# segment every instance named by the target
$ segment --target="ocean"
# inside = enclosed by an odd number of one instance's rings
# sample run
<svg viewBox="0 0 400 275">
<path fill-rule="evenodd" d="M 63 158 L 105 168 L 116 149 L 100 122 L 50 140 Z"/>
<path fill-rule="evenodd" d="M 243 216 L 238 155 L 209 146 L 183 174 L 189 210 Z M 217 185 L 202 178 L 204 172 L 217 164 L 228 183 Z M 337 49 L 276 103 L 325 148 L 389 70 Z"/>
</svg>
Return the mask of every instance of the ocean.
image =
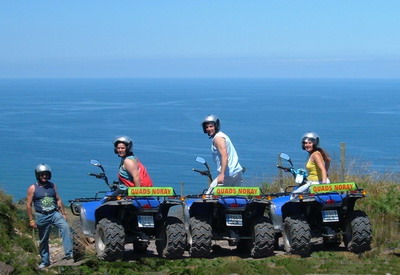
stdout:
<svg viewBox="0 0 400 275">
<path fill-rule="evenodd" d="M 178 194 L 193 194 L 201 192 L 207 187 L 207 179 L 192 171 L 192 168 L 203 169 L 202 165 L 195 162 L 196 156 L 203 156 L 209 163 L 215 176 L 215 166 L 211 158 L 210 141 L 201 128 L 202 119 L 209 114 L 216 114 L 221 119 L 221 130 L 230 136 L 238 152 L 241 164 L 248 169 L 244 175 L 244 184 L 255 186 L 271 181 L 277 174 L 277 157 L 280 152 L 286 152 L 291 156 L 296 167 L 303 167 L 307 153 L 301 149 L 300 138 L 306 131 L 315 131 L 321 136 L 321 146 L 331 154 L 334 163 L 338 163 L 340 154 L 340 143 L 346 143 L 346 164 L 355 163 L 361 167 L 368 167 L 365 172 L 400 172 L 399 124 L 400 112 L 400 80 L 300 79 L 1 79 L 0 84 L 0 159 L 0 189 L 13 196 L 16 201 L 26 196 L 26 188 L 35 181 L 34 170 L 37 164 L 44 162 L 52 167 L 53 178 L 65 203 L 70 199 L 78 197 L 93 197 L 97 191 L 108 190 L 103 182 L 88 176 L 88 172 L 99 172 L 99 168 L 89 165 L 90 159 L 97 159 L 102 163 L 110 180 L 116 180 L 119 158 L 114 154 L 112 142 L 117 135 L 129 135 L 134 141 L 134 152 L 146 166 L 156 186 L 173 186 Z"/>
</svg>

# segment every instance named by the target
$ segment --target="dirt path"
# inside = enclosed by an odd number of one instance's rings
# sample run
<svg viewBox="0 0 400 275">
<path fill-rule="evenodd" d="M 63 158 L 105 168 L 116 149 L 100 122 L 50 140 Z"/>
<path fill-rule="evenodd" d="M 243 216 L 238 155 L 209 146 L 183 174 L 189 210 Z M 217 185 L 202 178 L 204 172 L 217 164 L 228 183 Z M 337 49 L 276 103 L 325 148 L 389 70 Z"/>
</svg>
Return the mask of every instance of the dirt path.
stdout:
<svg viewBox="0 0 400 275">
<path fill-rule="evenodd" d="M 229 246 L 227 241 L 212 241 L 212 249 L 211 254 L 209 258 L 225 257 L 234 256 L 243 258 L 247 258 L 251 259 L 248 254 L 238 251 L 235 246 Z M 146 253 L 139 254 L 134 252 L 132 244 L 125 246 L 125 252 L 124 261 L 130 261 L 135 260 L 139 258 L 146 257 L 158 257 L 158 255 L 154 241 L 151 241 Z M 274 250 L 275 255 L 283 255 L 286 253 L 282 250 Z M 184 258 L 190 258 L 188 251 L 185 251 L 183 257 Z"/>
<path fill-rule="evenodd" d="M 209 258 L 226 257 L 239 257 L 245 259 L 252 259 L 248 254 L 238 251 L 235 246 L 229 246 L 227 241 L 212 241 L 212 250 L 211 254 Z M 134 252 L 132 243 L 125 245 L 124 261 L 133 261 L 145 257 L 159 257 L 156 248 L 155 241 L 151 241 L 148 248 L 146 252 L 142 253 Z M 78 265 L 82 264 L 85 260 L 74 263 L 65 264 L 62 259 L 64 255 L 63 249 L 61 245 L 57 244 L 52 244 L 54 245 L 50 245 L 51 261 L 53 266 L 62 265 Z M 317 239 L 312 241 L 311 249 L 316 251 L 321 249 L 325 250 L 329 249 L 324 248 L 320 240 Z M 274 256 L 286 255 L 283 246 L 281 239 L 280 240 L 280 245 L 279 249 L 274 251 Z M 342 243 L 341 245 L 333 251 L 347 251 Z M 189 258 L 190 256 L 188 252 L 189 251 L 185 251 L 183 257 L 184 258 Z M 93 248 L 94 250 L 94 244 L 92 244 Z"/>
<path fill-rule="evenodd" d="M 223 257 L 234 256 L 244 258 L 249 258 L 248 255 L 240 252 L 234 247 L 229 246 L 227 241 L 213 241 L 212 246 L 212 250 L 211 254 L 209 258 Z M 140 258 L 147 257 L 158 257 L 155 241 L 151 241 L 147 250 L 145 253 L 140 253 L 134 252 L 132 244 L 127 244 L 125 247 L 124 261 L 133 261 Z M 85 260 L 73 263 L 73 262 L 66 263 L 61 259 L 64 257 L 64 253 L 62 245 L 56 244 L 51 244 L 50 247 L 51 258 L 52 266 L 69 265 L 78 265 L 82 264 Z M 283 255 L 285 254 L 283 250 L 276 250 L 274 255 Z M 182 258 L 189 258 L 190 256 L 186 250 Z"/>
</svg>

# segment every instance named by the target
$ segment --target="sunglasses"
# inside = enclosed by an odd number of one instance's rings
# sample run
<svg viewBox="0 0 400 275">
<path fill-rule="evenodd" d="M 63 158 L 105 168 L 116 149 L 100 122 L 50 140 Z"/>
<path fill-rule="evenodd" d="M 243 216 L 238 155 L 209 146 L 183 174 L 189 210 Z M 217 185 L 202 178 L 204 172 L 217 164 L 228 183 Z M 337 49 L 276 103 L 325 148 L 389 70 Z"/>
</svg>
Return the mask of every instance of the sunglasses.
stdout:
<svg viewBox="0 0 400 275">
<path fill-rule="evenodd" d="M 39 177 L 47 176 L 48 178 L 50 175 L 50 173 L 48 172 L 42 172 L 38 173 Z"/>
</svg>

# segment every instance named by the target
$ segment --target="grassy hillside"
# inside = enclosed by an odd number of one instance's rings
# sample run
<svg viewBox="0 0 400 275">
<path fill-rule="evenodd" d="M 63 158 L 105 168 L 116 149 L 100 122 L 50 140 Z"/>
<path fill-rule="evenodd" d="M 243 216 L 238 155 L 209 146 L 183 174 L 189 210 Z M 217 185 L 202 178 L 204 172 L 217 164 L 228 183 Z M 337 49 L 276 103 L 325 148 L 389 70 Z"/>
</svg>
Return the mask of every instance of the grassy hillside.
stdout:
<svg viewBox="0 0 400 275">
<path fill-rule="evenodd" d="M 38 264 L 37 259 L 38 251 L 37 246 L 33 239 L 32 231 L 29 230 L 25 213 L 17 209 L 17 206 L 13 202 L 11 197 L 0 191 L 0 268 L 1 274 L 8 274 L 5 272 L 9 271 L 14 272 L 11 274 L 32 274 L 34 266 L 35 268 Z"/>
<path fill-rule="evenodd" d="M 368 191 L 368 197 L 357 201 L 357 208 L 365 211 L 370 217 L 373 227 L 373 241 L 372 250 L 360 255 L 348 252 L 343 247 L 335 251 L 314 249 L 310 257 L 303 258 L 293 255 L 278 255 L 262 259 L 249 259 L 236 254 L 216 254 L 208 259 L 194 259 L 188 258 L 177 260 L 166 260 L 155 257 L 145 257 L 135 260 L 110 263 L 98 261 L 93 254 L 88 256 L 84 262 L 77 266 L 56 266 L 48 268 L 47 273 L 52 274 L 120 274 L 170 274 L 271 274 L 398 274 L 400 266 L 400 185 L 396 175 L 384 175 L 375 174 L 367 176 L 355 175 L 346 177 L 346 181 L 354 181 Z M 39 259 L 37 247 L 37 233 L 28 228 L 24 205 L 13 204 L 11 197 L 0 191 L 0 274 L 44 274 L 36 270 Z M 266 191 L 274 191 L 291 184 L 292 179 L 285 176 L 282 180 L 263 186 Z M 333 181 L 337 181 L 338 175 L 329 175 Z M 57 243 L 57 234 L 51 237 Z"/>
</svg>

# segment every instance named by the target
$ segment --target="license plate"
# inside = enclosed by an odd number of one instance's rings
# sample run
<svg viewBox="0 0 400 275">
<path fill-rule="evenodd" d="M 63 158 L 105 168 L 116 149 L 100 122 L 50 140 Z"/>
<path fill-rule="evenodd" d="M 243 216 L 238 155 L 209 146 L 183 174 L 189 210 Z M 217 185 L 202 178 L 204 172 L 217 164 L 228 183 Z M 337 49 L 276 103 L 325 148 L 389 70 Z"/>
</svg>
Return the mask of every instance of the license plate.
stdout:
<svg viewBox="0 0 400 275">
<path fill-rule="evenodd" d="M 154 221 L 153 216 L 138 215 L 138 225 L 139 227 L 148 228 L 154 228 Z"/>
<path fill-rule="evenodd" d="M 229 226 L 241 226 L 243 225 L 242 220 L 242 215 L 240 214 L 226 214 L 226 225 Z"/>
<path fill-rule="evenodd" d="M 322 216 L 323 222 L 338 222 L 339 220 L 338 214 L 337 210 L 323 210 L 322 212 Z"/>
</svg>

